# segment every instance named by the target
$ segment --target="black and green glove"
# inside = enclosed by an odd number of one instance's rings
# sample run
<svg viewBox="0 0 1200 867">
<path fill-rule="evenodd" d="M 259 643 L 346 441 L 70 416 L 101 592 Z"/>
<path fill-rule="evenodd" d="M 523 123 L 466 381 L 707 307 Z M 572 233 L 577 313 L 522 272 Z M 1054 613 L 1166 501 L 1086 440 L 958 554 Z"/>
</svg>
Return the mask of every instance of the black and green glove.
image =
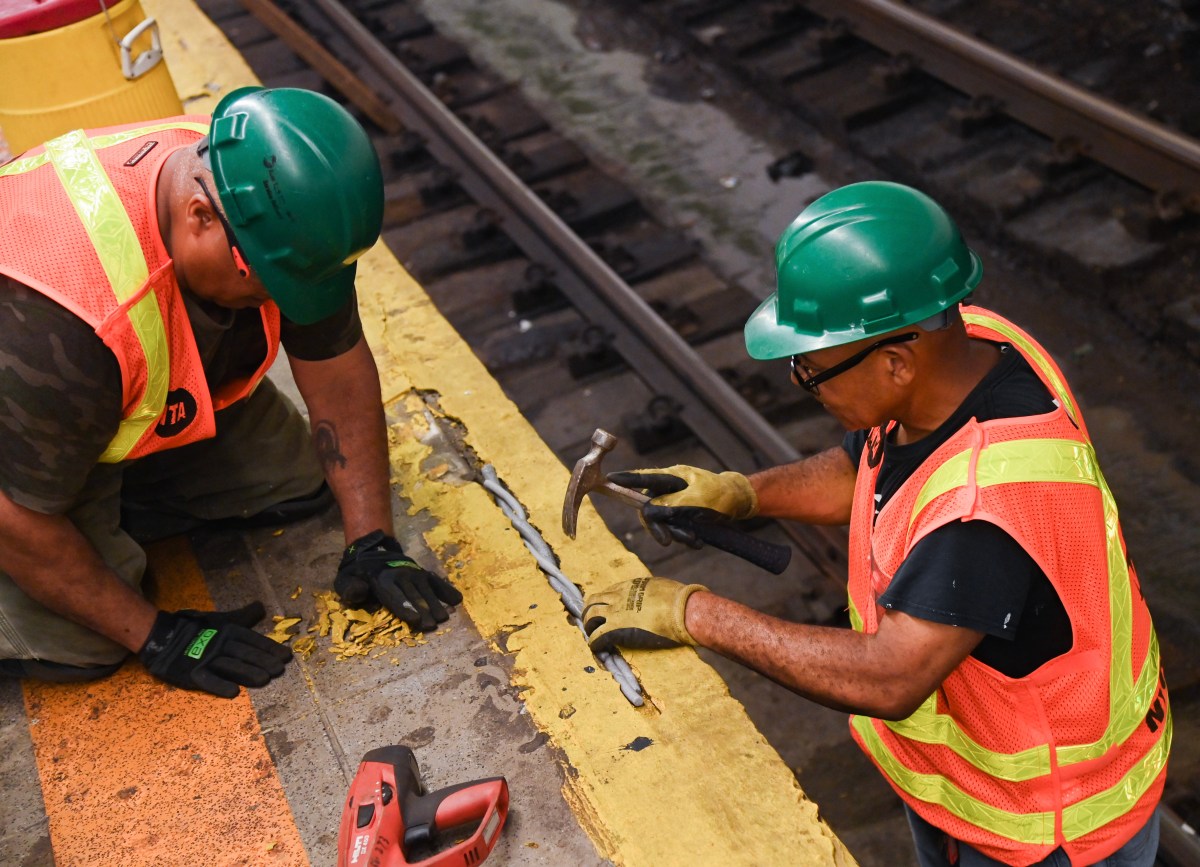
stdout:
<svg viewBox="0 0 1200 867">
<path fill-rule="evenodd" d="M 685 465 L 675 465 L 666 468 L 646 469 L 609 473 L 607 479 L 620 486 L 644 491 L 652 499 L 642 508 L 645 520 L 684 527 L 694 522 L 712 523 L 749 519 L 758 513 L 757 496 L 752 485 L 744 475 L 730 471 L 718 473 Z"/>
<path fill-rule="evenodd" d="M 614 646 L 642 649 L 654 649 L 697 644 L 685 627 L 686 604 L 692 593 L 708 589 L 700 584 L 686 585 L 668 578 L 644 577 L 623 581 L 585 598 L 582 620 L 592 651 L 610 650 Z"/>
<path fill-rule="evenodd" d="M 460 592 L 443 578 L 422 568 L 406 555 L 398 541 L 378 530 L 353 542 L 344 551 L 334 583 L 335 590 L 345 604 L 353 606 L 381 604 L 395 616 L 417 631 L 429 632 L 450 617 L 444 606 L 458 605 L 463 598 Z"/>
<path fill-rule="evenodd" d="M 260 687 L 281 674 L 292 655 L 291 649 L 250 629 L 265 615 L 262 603 L 255 601 L 240 609 L 226 612 L 206 612 L 191 610 L 158 613 L 147 640 L 139 652 L 140 661 L 152 675 L 166 682 L 185 689 L 202 691 L 226 698 L 235 698 L 240 686 Z"/>
</svg>

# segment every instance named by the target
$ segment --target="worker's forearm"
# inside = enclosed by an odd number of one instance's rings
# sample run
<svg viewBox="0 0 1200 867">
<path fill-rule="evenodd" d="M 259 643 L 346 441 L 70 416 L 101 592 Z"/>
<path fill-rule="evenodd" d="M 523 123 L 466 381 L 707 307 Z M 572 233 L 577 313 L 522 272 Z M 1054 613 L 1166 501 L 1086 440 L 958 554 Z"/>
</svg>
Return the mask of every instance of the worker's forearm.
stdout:
<svg viewBox="0 0 1200 867">
<path fill-rule="evenodd" d="M 315 447 L 327 480 L 341 508 L 347 543 L 378 529 L 393 535 L 386 427 L 377 368 L 364 338 L 351 350 L 336 358 L 318 362 L 291 360 L 294 377 L 308 409 Z"/>
<path fill-rule="evenodd" d="M 759 515 L 800 521 L 811 524 L 837 525 L 849 522 L 857 470 L 843 449 L 837 447 L 796 462 L 771 468 L 749 476 L 757 496 Z"/>
<path fill-rule="evenodd" d="M 145 642 L 158 612 L 153 606 L 104 564 L 97 551 L 67 518 L 34 512 L 18 505 L 0 492 L 0 569 L 7 573 L 22 591 L 49 609 L 104 636 L 136 653 Z"/>
<path fill-rule="evenodd" d="M 883 718 L 907 717 L 913 703 L 912 682 L 906 682 L 894 660 L 882 658 L 875 638 L 848 629 L 797 624 L 769 616 L 711 592 L 697 592 L 690 595 L 685 614 L 686 629 L 699 644 L 752 669 L 787 688 L 818 703 L 837 710 Z M 917 691 L 920 699 L 933 691 Z"/>
</svg>

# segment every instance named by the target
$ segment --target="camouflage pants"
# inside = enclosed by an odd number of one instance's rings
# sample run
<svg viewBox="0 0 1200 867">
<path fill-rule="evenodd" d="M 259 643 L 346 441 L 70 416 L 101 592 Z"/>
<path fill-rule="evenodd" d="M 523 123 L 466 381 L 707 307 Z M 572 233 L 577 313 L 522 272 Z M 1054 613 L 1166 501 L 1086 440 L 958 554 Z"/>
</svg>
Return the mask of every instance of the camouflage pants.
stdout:
<svg viewBox="0 0 1200 867">
<path fill-rule="evenodd" d="M 121 498 L 131 499 L 144 509 L 160 509 L 164 514 L 207 521 L 250 516 L 283 501 L 311 494 L 324 479 L 310 442 L 308 425 L 290 401 L 265 378 L 251 397 L 217 414 L 217 437 L 122 464 L 97 464 L 67 516 L 112 570 L 129 585 L 141 589 L 147 558 L 141 546 L 121 527 Z M 5 574 L 0 571 L 0 659 L 35 659 L 77 666 L 103 666 L 119 662 L 127 655 L 125 648 L 100 635 L 63 618 L 31 599 Z"/>
</svg>

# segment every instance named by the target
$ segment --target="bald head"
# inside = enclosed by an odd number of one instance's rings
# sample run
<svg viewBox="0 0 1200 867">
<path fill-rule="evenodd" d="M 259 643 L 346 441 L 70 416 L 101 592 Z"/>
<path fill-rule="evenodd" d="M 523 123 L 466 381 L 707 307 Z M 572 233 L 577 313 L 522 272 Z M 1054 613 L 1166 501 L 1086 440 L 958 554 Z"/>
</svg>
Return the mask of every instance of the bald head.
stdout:
<svg viewBox="0 0 1200 867">
<path fill-rule="evenodd" d="M 269 297 L 260 280 L 250 272 L 240 250 L 235 250 L 236 240 L 226 223 L 224 214 L 214 192 L 213 174 L 196 145 L 177 149 L 167 159 L 160 174 L 156 191 L 157 214 L 163 243 L 175 266 L 175 274 L 181 288 L 217 305 L 235 309 L 261 306 Z"/>
</svg>

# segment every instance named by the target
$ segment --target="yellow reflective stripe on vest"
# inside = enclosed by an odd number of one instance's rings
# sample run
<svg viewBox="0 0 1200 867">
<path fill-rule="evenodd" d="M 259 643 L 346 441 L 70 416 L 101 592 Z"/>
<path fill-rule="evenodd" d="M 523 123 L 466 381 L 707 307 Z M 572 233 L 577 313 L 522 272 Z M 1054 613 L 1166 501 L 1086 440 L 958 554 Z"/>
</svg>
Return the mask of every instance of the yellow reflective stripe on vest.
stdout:
<svg viewBox="0 0 1200 867">
<path fill-rule="evenodd" d="M 1105 518 L 1111 624 L 1110 705 L 1106 730 L 1094 743 L 1056 747 L 1055 757 L 1060 767 L 1094 759 L 1126 740 L 1143 721 L 1158 689 L 1159 649 L 1156 634 L 1151 630 L 1149 648 L 1135 683 L 1132 677 L 1132 604 L 1130 575 L 1119 537 L 1116 505 L 1090 445 L 1071 440 L 1027 439 L 995 443 L 979 451 L 974 477 L 979 487 L 1019 482 L 1087 484 L 1096 486 L 1101 493 Z M 936 712 L 936 695 L 931 695 L 909 719 L 884 724 L 901 736 L 924 743 L 944 746 L 979 770 L 999 779 L 1022 782 L 1051 772 L 1048 744 L 1011 755 L 989 751 L 965 734 L 950 716 Z M 936 802 L 964 820 L 1008 838 L 1031 842 L 1018 834 L 1030 833 L 1023 820 L 1011 826 L 981 824 L 976 816 L 995 819 L 987 807 L 937 775 L 919 775 L 904 767 L 890 752 L 868 721 L 855 718 L 855 725 L 876 761 L 901 788 L 922 799 L 931 800 L 917 791 L 933 791 Z M 1072 839 L 1082 836 L 1124 814 L 1142 796 L 1164 766 L 1169 748 L 1169 732 L 1165 732 L 1150 752 L 1115 787 L 1063 810 L 1071 815 Z M 939 496 L 967 484 L 972 450 L 968 449 L 946 460 L 928 479 L 916 499 L 910 526 L 923 508 Z"/>
<path fill-rule="evenodd" d="M 991 444 L 981 451 L 975 469 L 976 484 L 981 488 L 999 484 L 1015 483 L 1075 482 L 1104 488 L 1094 451 L 1090 445 L 1073 440 L 1022 439 Z M 933 472 L 917 496 L 910 518 L 910 525 L 927 505 L 938 497 L 967 483 L 972 450 L 967 449 L 948 459 Z"/>
<path fill-rule="evenodd" d="M 1101 493 L 1105 519 L 1111 625 L 1110 708 L 1106 730 L 1096 742 L 1058 747 L 1055 756 L 1061 766 L 1095 759 L 1127 738 L 1144 718 L 1156 692 L 1159 667 L 1158 641 L 1152 631 L 1148 651 L 1135 683 L 1132 677 L 1132 603 L 1129 570 L 1119 538 L 1116 504 L 1090 445 L 1071 440 L 1027 439 L 995 443 L 980 451 L 974 475 L 979 488 L 1008 483 L 1070 483 L 1095 485 Z M 940 495 L 966 484 L 971 451 L 967 449 L 945 462 L 932 474 L 917 496 L 909 523 L 915 521 L 921 509 Z M 969 752 L 962 757 L 974 763 Z"/>
<path fill-rule="evenodd" d="M 172 123 L 156 124 L 125 131 L 98 136 L 91 140 L 93 148 L 100 149 L 127 141 L 133 138 L 165 130 L 185 129 L 207 135 L 210 124 L 182 121 Z M 49 147 L 43 153 L 25 158 L 15 159 L 0 167 L 0 176 L 20 174 L 40 167 L 50 160 Z M 66 135 L 73 135 L 81 131 L 75 131 Z"/>
<path fill-rule="evenodd" d="M 1115 785 L 1104 791 L 1064 808 L 1063 813 L 1063 831 L 1066 840 L 1075 840 L 1121 817 L 1139 800 L 1155 781 L 1166 766 L 1173 735 L 1173 720 L 1168 708 L 1163 733 L 1153 748 Z"/>
<path fill-rule="evenodd" d="M 1025 781 L 1049 774 L 1051 770 L 1049 745 L 1043 744 L 1018 753 L 1008 754 L 992 752 L 968 736 L 949 715 L 936 712 L 937 698 L 935 692 L 912 715 L 904 720 L 884 723 L 893 731 L 906 738 L 920 742 L 945 746 L 977 768 L 990 776 L 1012 782 Z"/>
<path fill-rule="evenodd" d="M 4 176 L 20 174 L 37 168 L 46 163 L 48 156 L 44 153 L 38 155 L 21 159 L 14 159 L 0 167 L 0 177 Z"/>
<path fill-rule="evenodd" d="M 961 315 L 965 323 L 989 329 L 1000 334 L 1010 343 L 1018 347 L 1028 357 L 1032 359 L 1052 383 L 1052 389 L 1070 418 L 1078 425 L 1078 411 L 1065 384 L 1056 372 L 1054 367 L 1038 346 L 1010 325 L 993 318 L 974 313 L 965 312 Z"/>
<path fill-rule="evenodd" d="M 848 601 L 848 612 L 851 623 L 851 626 L 854 631 L 861 632 L 864 630 L 864 621 L 855 604 L 852 595 L 851 595 Z"/>
<path fill-rule="evenodd" d="M 990 833 L 1030 845 L 1051 845 L 1055 838 L 1055 814 L 1051 812 L 1021 814 L 1000 810 L 970 796 L 941 775 L 918 773 L 901 764 L 890 752 L 879 737 L 870 719 L 856 715 L 851 722 L 868 749 L 892 782 L 916 799 L 939 805 L 965 821 Z"/>
<path fill-rule="evenodd" d="M 1111 626 L 1112 656 L 1110 671 L 1110 711 L 1106 731 L 1095 743 L 1059 747 L 1057 753 L 1060 764 L 1070 764 L 1097 758 L 1113 746 L 1124 741 L 1143 720 L 1156 694 L 1160 667 L 1157 634 L 1151 629 L 1148 650 L 1135 683 L 1132 679 L 1133 602 L 1128 563 L 1120 540 L 1118 515 L 1115 500 L 1103 476 L 1097 475 L 1102 495 L 1106 530 Z"/>
<path fill-rule="evenodd" d="M 135 295 L 145 284 L 149 276 L 144 253 L 122 201 L 96 156 L 93 145 L 81 129 L 47 142 L 46 152 L 93 246 L 118 302 L 123 303 Z M 116 435 L 100 458 L 100 462 L 115 463 L 123 459 L 162 413 L 169 384 L 169 357 L 167 338 L 156 296 L 149 291 L 126 311 L 147 360 L 147 383 L 140 403 L 121 423 Z"/>
</svg>

